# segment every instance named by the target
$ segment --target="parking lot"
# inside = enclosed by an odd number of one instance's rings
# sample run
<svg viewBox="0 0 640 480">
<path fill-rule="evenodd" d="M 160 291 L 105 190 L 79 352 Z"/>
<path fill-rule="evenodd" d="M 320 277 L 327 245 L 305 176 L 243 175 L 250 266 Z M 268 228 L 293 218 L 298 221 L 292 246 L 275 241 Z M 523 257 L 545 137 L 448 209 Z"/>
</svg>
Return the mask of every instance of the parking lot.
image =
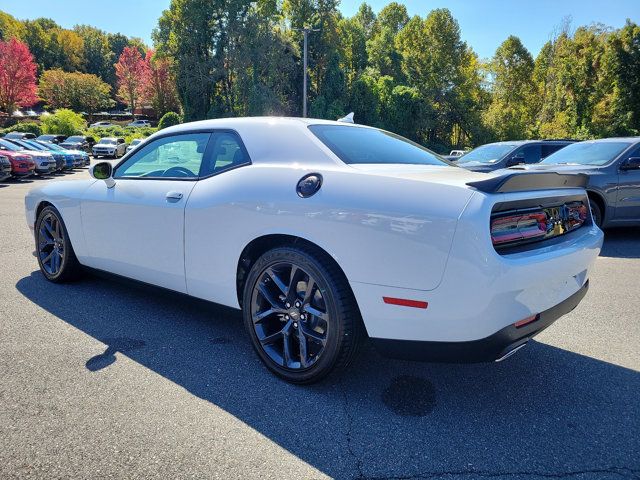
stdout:
<svg viewBox="0 0 640 480">
<path fill-rule="evenodd" d="M 303 388 L 286 384 L 268 373 L 254 354 L 236 311 L 111 278 L 90 276 L 77 283 L 57 286 L 43 280 L 33 256 L 33 241 L 24 219 L 23 197 L 29 188 L 51 180 L 37 178 L 0 184 L 0 478 L 60 477 L 273 478 L 561 478 L 596 479 L 640 478 L 640 229 L 607 230 L 604 248 L 592 275 L 590 292 L 578 308 L 548 329 L 515 356 L 499 364 L 461 365 L 427 364 L 383 359 L 368 346 L 349 370 L 318 385 Z M 85 170 L 61 176 L 65 181 L 89 177 Z"/>
</svg>

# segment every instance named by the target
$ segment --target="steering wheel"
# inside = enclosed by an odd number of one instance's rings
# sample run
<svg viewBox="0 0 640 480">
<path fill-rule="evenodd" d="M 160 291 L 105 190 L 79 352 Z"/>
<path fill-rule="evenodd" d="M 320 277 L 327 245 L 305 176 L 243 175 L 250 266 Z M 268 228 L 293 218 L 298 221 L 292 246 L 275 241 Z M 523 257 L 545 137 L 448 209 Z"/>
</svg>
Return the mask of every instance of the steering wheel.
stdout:
<svg viewBox="0 0 640 480">
<path fill-rule="evenodd" d="M 162 177 L 190 177 L 194 176 L 194 173 L 188 169 L 184 167 L 179 166 L 175 166 L 168 169 L 163 173 Z"/>
</svg>

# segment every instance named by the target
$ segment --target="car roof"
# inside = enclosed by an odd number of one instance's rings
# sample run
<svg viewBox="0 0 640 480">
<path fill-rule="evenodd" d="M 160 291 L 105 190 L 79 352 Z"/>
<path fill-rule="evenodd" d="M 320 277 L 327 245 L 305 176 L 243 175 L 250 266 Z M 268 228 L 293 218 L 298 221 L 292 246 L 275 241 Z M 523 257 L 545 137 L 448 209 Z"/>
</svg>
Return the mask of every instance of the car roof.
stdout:
<svg viewBox="0 0 640 480">
<path fill-rule="evenodd" d="M 637 137 L 614 137 L 599 139 L 589 140 L 585 140 L 584 143 L 588 142 L 595 143 L 601 143 L 620 142 L 624 142 L 633 143 L 640 142 L 640 136 L 635 136 Z"/>
<path fill-rule="evenodd" d="M 176 125 L 162 130 L 163 133 L 168 133 L 185 131 L 197 129 L 218 128 L 231 128 L 242 125 L 311 125 L 335 125 L 356 127 L 373 128 L 365 125 L 319 119 L 295 117 L 256 116 L 258 117 L 237 117 L 214 119 L 205 120 Z"/>
</svg>

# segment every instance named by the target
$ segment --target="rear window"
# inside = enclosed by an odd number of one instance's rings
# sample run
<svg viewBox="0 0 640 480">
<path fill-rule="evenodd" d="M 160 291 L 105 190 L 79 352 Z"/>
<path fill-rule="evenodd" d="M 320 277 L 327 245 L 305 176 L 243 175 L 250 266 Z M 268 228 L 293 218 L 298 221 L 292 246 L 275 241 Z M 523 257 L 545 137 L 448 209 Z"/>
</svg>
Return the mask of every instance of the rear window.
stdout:
<svg viewBox="0 0 640 480">
<path fill-rule="evenodd" d="M 395 134 L 377 129 L 336 125 L 312 125 L 308 128 L 337 156 L 346 164 L 408 164 L 449 166 L 451 164 L 429 150 L 409 140 Z"/>
</svg>

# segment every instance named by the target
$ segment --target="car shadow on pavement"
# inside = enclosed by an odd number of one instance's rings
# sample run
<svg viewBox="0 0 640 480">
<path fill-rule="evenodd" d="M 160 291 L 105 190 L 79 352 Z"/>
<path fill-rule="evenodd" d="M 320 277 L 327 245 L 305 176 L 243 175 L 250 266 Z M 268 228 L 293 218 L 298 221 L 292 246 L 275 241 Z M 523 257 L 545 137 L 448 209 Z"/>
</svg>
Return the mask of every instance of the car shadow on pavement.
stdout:
<svg viewBox="0 0 640 480">
<path fill-rule="evenodd" d="M 640 258 L 640 227 L 631 227 L 629 228 L 613 228 L 605 230 L 604 243 L 600 255 L 606 257 L 629 258 Z"/>
<path fill-rule="evenodd" d="M 367 346 L 350 369 L 317 385 L 302 387 L 281 382 L 264 368 L 252 350 L 238 311 L 126 281 L 89 275 L 83 281 L 65 285 L 48 284 L 38 271 L 18 281 L 17 289 L 32 302 L 102 343 L 84 366 L 97 375 L 124 355 L 204 400 L 218 406 L 327 475 L 339 478 L 461 476 L 465 477 L 584 474 L 586 478 L 616 478 L 640 474 L 640 396 L 640 373 L 535 341 L 505 363 L 470 365 L 425 364 L 384 359 Z"/>
</svg>

